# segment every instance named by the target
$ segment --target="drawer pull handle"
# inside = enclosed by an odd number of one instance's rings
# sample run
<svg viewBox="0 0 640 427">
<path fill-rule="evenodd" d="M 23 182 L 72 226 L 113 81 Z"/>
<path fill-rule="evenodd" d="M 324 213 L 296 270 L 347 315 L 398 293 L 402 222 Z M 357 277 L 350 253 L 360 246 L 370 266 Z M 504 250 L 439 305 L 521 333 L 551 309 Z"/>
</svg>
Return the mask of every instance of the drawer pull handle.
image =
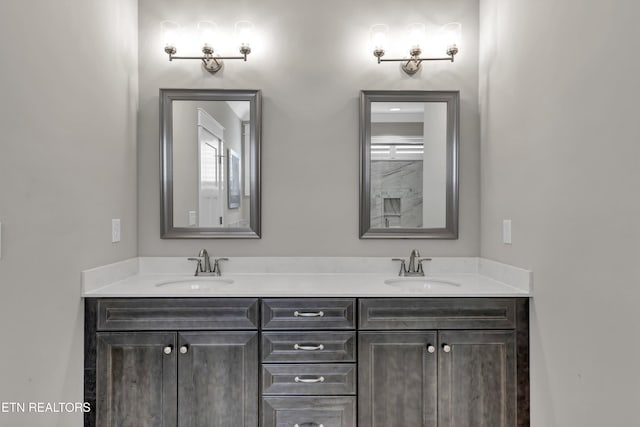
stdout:
<svg viewBox="0 0 640 427">
<path fill-rule="evenodd" d="M 311 351 L 313 351 L 324 350 L 324 346 L 323 344 L 315 345 L 304 345 L 296 344 L 292 347 L 296 350 Z"/>
<path fill-rule="evenodd" d="M 322 376 L 317 377 L 315 378 L 301 378 L 297 375 L 293 380 L 297 383 L 323 383 L 326 379 Z"/>
<path fill-rule="evenodd" d="M 324 424 L 309 423 L 299 424 L 296 423 L 294 426 L 295 427 L 316 427 L 314 426 L 320 427 L 324 427 Z"/>
<path fill-rule="evenodd" d="M 295 311 L 294 313 L 294 317 L 324 317 L 324 313 L 323 311 L 315 312 L 305 312 Z"/>
</svg>

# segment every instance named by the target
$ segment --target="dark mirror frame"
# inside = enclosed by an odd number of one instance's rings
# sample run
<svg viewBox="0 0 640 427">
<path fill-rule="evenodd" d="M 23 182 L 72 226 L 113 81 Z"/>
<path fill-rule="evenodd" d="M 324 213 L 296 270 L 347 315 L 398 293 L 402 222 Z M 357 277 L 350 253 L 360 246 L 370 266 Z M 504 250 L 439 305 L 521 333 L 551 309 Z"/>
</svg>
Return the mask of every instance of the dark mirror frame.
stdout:
<svg viewBox="0 0 640 427">
<path fill-rule="evenodd" d="M 161 239 L 196 239 L 229 238 L 257 239 L 261 237 L 261 124 L 262 117 L 261 106 L 261 90 L 188 89 L 160 89 L 160 173 L 161 195 Z M 174 227 L 173 202 L 173 125 L 172 121 L 173 115 L 172 102 L 177 100 L 198 101 L 250 101 L 250 124 L 251 128 L 250 147 L 250 203 L 249 228 L 208 228 Z"/>
<path fill-rule="evenodd" d="M 360 102 L 360 239 L 458 239 L 459 193 L 458 187 L 459 169 L 459 91 L 361 91 Z M 446 180 L 446 224 L 444 228 L 371 228 L 371 106 L 371 102 L 445 102 L 447 106 L 447 122 L 446 151 L 447 155 Z"/>
</svg>

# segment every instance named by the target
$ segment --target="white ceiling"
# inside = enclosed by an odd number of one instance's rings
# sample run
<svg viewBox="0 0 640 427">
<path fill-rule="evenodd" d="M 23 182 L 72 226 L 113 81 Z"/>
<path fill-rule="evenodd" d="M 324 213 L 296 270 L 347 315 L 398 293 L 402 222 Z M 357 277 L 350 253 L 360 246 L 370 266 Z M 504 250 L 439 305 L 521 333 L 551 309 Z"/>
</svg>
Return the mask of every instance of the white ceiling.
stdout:
<svg viewBox="0 0 640 427">
<path fill-rule="evenodd" d="M 424 102 L 371 102 L 371 122 L 424 122 Z"/>
<path fill-rule="evenodd" d="M 424 102 L 371 102 L 371 112 L 374 113 L 402 114 L 405 113 L 424 113 Z M 390 109 L 398 109 L 399 107 L 399 111 L 393 111 Z"/>
<path fill-rule="evenodd" d="M 226 101 L 229 106 L 239 118 L 243 121 L 249 121 L 250 117 L 250 105 L 249 101 Z"/>
</svg>

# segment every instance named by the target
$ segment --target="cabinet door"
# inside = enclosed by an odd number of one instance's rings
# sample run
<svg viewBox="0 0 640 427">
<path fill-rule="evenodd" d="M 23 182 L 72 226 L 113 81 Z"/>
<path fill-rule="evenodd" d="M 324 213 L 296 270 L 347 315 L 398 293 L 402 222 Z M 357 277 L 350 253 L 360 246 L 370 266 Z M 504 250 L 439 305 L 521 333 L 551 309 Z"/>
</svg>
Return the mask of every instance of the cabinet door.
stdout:
<svg viewBox="0 0 640 427">
<path fill-rule="evenodd" d="M 438 391 L 439 427 L 516 427 L 516 385 L 515 331 L 444 331 L 440 333 L 439 364 L 439 386 Z"/>
<path fill-rule="evenodd" d="M 178 334 L 179 370 L 178 377 L 178 421 L 180 427 L 236 427 L 256 427 L 258 423 L 258 368 L 259 364 L 258 351 L 258 333 L 254 331 L 238 332 L 208 332 L 196 333 L 184 332 Z"/>
<path fill-rule="evenodd" d="M 177 387 L 176 382 L 176 333 L 165 333 L 146 332 L 142 333 L 97 333 L 97 426 L 104 427 L 176 427 L 176 418 Z"/>
<path fill-rule="evenodd" d="M 397 332 L 359 332 L 358 385 L 358 427 L 435 427 L 437 416 L 437 345 L 435 332 Z"/>
</svg>

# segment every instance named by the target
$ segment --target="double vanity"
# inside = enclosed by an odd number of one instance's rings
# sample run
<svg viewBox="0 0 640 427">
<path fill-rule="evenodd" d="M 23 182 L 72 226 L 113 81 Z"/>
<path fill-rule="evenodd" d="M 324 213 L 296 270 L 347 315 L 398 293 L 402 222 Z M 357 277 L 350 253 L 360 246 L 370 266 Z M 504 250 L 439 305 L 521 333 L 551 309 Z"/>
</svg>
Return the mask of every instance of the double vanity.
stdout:
<svg viewBox="0 0 640 427">
<path fill-rule="evenodd" d="M 185 258 L 139 258 L 83 272 L 83 296 L 85 300 L 85 400 L 92 404 L 85 426 L 113 426 L 374 427 L 439 426 L 508 427 L 529 425 L 528 300 L 531 290 L 531 272 L 479 258 L 436 258 L 425 263 L 425 276 L 398 275 L 399 264 L 388 258 L 232 258 L 219 264 L 216 273 L 194 275 L 194 264 Z"/>
<path fill-rule="evenodd" d="M 138 258 L 83 272 L 85 307 L 85 400 L 93 406 L 85 420 L 86 426 L 113 427 L 510 427 L 529 425 L 529 351 L 528 302 L 532 285 L 531 272 L 479 258 L 420 258 L 416 250 L 408 258 L 210 258 L 204 250 L 195 258 Z M 207 89 L 160 89 L 160 235 L 162 239 L 260 239 L 262 234 L 261 200 L 262 98 L 261 90 Z M 360 157 L 359 238 L 364 239 L 458 239 L 459 208 L 460 95 L 458 91 L 368 91 L 360 91 Z"/>
</svg>

